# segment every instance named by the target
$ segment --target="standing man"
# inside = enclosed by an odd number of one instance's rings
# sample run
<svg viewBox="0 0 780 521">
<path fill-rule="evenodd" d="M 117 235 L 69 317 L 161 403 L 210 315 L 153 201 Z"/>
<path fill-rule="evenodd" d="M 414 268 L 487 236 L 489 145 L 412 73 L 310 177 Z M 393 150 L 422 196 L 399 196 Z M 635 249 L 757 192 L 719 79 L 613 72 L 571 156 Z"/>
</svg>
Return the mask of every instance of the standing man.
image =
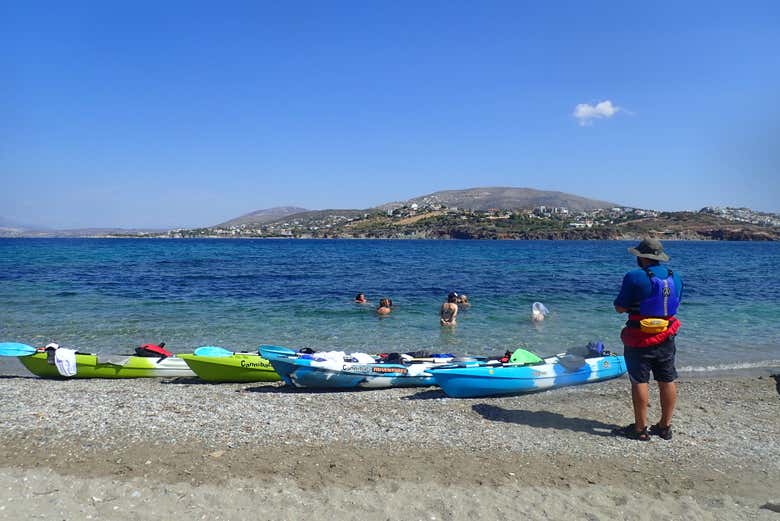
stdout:
<svg viewBox="0 0 780 521">
<path fill-rule="evenodd" d="M 683 283 L 679 276 L 660 263 L 670 260 L 660 241 L 651 237 L 641 241 L 637 247 L 628 249 L 637 259 L 638 268 L 629 272 L 624 276 L 620 292 L 614 302 L 615 310 L 619 313 L 628 313 L 628 320 L 621 333 L 627 370 L 630 378 L 635 422 L 623 428 L 614 430 L 613 434 L 647 442 L 651 433 L 669 441 L 672 437 L 671 421 L 676 401 L 675 337 L 680 325 L 675 316 L 681 299 Z M 661 415 L 660 420 L 648 429 L 647 414 L 649 399 L 649 379 L 651 370 L 660 390 Z"/>
</svg>

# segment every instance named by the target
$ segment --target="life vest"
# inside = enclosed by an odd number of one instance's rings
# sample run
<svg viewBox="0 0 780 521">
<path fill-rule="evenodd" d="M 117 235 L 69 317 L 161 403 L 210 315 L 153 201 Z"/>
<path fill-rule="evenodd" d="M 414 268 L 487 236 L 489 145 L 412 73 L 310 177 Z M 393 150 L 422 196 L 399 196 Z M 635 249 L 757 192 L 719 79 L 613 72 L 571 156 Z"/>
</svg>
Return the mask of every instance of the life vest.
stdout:
<svg viewBox="0 0 780 521">
<path fill-rule="evenodd" d="M 638 310 L 638 314 L 645 318 L 667 318 L 675 315 L 680 303 L 672 271 L 667 268 L 667 277 L 663 279 L 658 278 L 648 266 L 644 270 L 650 279 L 651 287 L 650 295 L 639 303 Z"/>
<path fill-rule="evenodd" d="M 648 347 L 659 344 L 676 334 L 680 326 L 680 322 L 675 318 L 680 302 L 672 271 L 668 269 L 666 278 L 662 279 L 656 276 L 648 266 L 644 270 L 650 280 L 651 291 L 649 296 L 630 308 L 628 320 L 625 327 L 621 333 L 621 339 L 626 346 L 633 347 Z"/>
<path fill-rule="evenodd" d="M 157 357 L 166 358 L 172 356 L 174 354 L 164 348 L 166 342 L 162 342 L 158 345 L 150 344 L 145 344 L 135 349 L 136 356 L 145 357 Z"/>
</svg>

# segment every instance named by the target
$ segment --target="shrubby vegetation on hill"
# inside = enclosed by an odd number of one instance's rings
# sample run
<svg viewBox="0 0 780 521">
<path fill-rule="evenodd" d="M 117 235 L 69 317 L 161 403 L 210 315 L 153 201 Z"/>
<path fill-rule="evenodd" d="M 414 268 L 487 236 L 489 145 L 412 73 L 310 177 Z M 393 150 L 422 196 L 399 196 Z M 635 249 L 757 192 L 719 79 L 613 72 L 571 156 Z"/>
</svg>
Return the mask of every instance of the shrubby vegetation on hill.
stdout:
<svg viewBox="0 0 780 521">
<path fill-rule="evenodd" d="M 281 237 L 304 238 L 410 238 L 465 239 L 623 239 L 652 235 L 674 239 L 756 240 L 780 240 L 780 218 L 771 214 L 764 214 L 743 209 L 714 210 L 706 208 L 698 212 L 662 212 L 620 207 L 573 212 L 564 207 L 547 208 L 543 206 L 525 210 L 464 210 L 445 207 L 439 204 L 421 207 L 415 204 L 381 211 L 323 211 L 292 215 L 270 223 L 171 231 L 169 235 L 177 237 Z"/>
<path fill-rule="evenodd" d="M 28 230 L 0 229 L 0 236 L 135 237 L 187 238 L 191 237 L 240 238 L 266 237 L 274 238 L 394 238 L 473 239 L 632 239 L 651 235 L 670 239 L 735 240 L 780 240 L 780 216 L 741 208 L 718 208 L 708 207 L 696 212 L 663 212 L 624 207 L 611 203 L 560 192 L 534 190 L 526 188 L 487 187 L 462 190 L 441 191 L 400 202 L 389 203 L 365 210 L 307 210 L 297 207 L 278 207 L 252 212 L 212 227 L 163 231 L 131 231 L 98 229 L 32 232 Z"/>
</svg>

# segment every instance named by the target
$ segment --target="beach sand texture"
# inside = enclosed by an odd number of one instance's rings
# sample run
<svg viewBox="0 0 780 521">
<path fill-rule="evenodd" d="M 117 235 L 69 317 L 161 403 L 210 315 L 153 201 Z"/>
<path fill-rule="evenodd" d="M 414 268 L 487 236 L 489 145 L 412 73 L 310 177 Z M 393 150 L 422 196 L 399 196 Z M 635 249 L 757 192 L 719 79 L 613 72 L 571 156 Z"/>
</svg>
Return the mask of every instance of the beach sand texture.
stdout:
<svg viewBox="0 0 780 521">
<path fill-rule="evenodd" d="M 742 376 L 738 377 L 682 379 L 673 441 L 636 442 L 609 436 L 609 429 L 632 421 L 627 379 L 523 396 L 467 400 L 449 399 L 437 388 L 325 393 L 289 390 L 277 384 L 204 384 L 194 380 L 89 380 L 55 381 L 15 377 L 0 377 L 0 519 L 211 519 L 215 520 L 270 519 L 452 520 L 501 519 L 665 520 L 780 519 L 780 402 L 777 377 Z M 657 392 L 652 388 L 651 419 L 658 416 Z"/>
</svg>

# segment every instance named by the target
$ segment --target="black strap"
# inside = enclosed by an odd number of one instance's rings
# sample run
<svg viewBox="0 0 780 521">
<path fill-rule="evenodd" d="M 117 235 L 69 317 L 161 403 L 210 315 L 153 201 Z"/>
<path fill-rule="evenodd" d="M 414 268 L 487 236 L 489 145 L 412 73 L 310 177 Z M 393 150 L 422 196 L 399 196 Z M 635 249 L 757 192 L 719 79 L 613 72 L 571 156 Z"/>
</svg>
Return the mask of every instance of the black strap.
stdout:
<svg viewBox="0 0 780 521">
<path fill-rule="evenodd" d="M 651 271 L 650 267 L 645 267 L 641 269 L 643 269 L 650 279 L 654 278 L 655 274 Z M 671 277 L 673 276 L 673 272 L 672 270 L 667 268 L 667 278 Z"/>
</svg>

